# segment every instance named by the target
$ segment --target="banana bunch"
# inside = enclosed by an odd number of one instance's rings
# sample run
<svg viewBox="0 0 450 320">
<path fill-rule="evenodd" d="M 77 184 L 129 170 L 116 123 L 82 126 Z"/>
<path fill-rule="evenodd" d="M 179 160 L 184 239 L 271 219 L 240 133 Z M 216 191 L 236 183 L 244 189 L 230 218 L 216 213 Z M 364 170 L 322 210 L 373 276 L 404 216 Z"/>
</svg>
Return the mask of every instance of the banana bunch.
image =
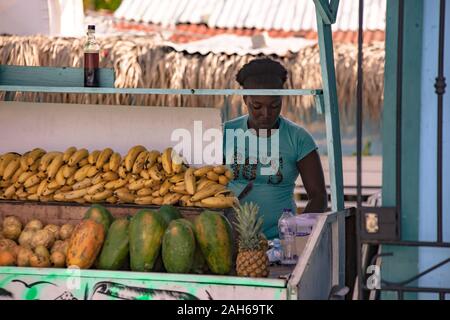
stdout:
<svg viewBox="0 0 450 320">
<path fill-rule="evenodd" d="M 132 203 L 142 205 L 175 205 L 211 208 L 230 208 L 238 201 L 225 186 L 233 179 L 232 173 L 224 166 L 206 166 L 199 168 L 188 167 L 180 156 L 171 147 L 160 152 L 156 150 L 147 150 L 144 146 L 138 145 L 131 148 L 124 157 L 110 148 L 90 152 L 86 149 L 69 148 L 63 152 L 53 151 L 47 152 L 39 147 L 21 155 L 13 152 L 0 155 L 0 199 L 39 201 L 45 202 L 52 201 L 87 203 Z"/>
</svg>

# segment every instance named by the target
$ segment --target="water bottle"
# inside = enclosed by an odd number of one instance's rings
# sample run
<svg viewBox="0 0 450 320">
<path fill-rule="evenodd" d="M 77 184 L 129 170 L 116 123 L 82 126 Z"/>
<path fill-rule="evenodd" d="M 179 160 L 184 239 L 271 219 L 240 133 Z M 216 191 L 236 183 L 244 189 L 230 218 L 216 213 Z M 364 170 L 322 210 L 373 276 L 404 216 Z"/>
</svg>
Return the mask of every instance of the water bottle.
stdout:
<svg viewBox="0 0 450 320">
<path fill-rule="evenodd" d="M 273 243 L 273 247 L 267 251 L 267 255 L 270 263 L 276 263 L 281 261 L 282 257 L 282 250 L 281 243 L 279 239 L 275 239 L 271 242 Z"/>
<path fill-rule="evenodd" d="M 283 251 L 281 262 L 283 264 L 296 264 L 297 260 L 296 258 L 295 239 L 296 227 L 293 213 L 292 213 L 291 209 L 284 209 L 278 223 L 279 237 L 281 241 L 282 247 L 282 253 Z"/>
</svg>

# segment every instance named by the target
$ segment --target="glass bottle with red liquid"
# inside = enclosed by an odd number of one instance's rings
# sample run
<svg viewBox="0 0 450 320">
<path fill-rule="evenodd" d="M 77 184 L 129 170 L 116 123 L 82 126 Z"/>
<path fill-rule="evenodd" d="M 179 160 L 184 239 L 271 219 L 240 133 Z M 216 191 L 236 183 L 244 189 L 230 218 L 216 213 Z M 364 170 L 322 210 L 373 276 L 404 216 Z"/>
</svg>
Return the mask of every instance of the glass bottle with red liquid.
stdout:
<svg viewBox="0 0 450 320">
<path fill-rule="evenodd" d="M 98 43 L 95 38 L 95 25 L 88 25 L 87 38 L 84 48 L 84 87 L 99 87 L 99 55 L 100 47 Z"/>
</svg>

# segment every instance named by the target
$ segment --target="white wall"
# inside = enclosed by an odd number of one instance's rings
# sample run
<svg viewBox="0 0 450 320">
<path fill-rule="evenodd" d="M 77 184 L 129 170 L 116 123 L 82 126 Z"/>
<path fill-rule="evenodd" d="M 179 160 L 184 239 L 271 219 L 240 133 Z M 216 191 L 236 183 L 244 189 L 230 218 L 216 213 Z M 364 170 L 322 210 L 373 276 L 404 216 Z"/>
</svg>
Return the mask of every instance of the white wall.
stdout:
<svg viewBox="0 0 450 320">
<path fill-rule="evenodd" d="M 438 43 L 439 21 L 439 0 L 425 0 L 424 5 L 424 18 L 422 64 L 422 82 L 421 95 L 422 99 L 421 118 L 420 163 L 420 188 L 419 236 L 421 241 L 436 241 L 437 233 L 437 220 L 436 216 L 437 208 L 436 196 L 437 192 L 437 152 L 437 97 L 434 86 L 438 68 Z M 450 5 L 446 5 L 446 11 L 445 68 L 444 73 L 447 84 L 446 93 L 444 97 L 444 134 L 443 189 L 444 241 L 450 242 Z M 441 261 L 450 257 L 450 250 L 446 249 L 420 248 L 419 253 L 419 270 L 422 271 Z M 418 284 L 422 287 L 445 287 L 450 288 L 450 263 L 421 279 Z M 420 299 L 434 299 L 437 295 L 429 294 L 419 294 Z M 449 294 L 446 299 L 450 299 Z"/>
</svg>

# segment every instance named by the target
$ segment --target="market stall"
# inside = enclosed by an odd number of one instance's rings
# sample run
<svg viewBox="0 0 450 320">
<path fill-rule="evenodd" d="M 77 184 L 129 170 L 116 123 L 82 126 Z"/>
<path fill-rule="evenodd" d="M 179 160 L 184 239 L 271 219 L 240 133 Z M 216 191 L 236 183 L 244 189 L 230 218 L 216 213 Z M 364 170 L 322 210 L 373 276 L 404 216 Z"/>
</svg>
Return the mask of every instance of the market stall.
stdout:
<svg viewBox="0 0 450 320">
<path fill-rule="evenodd" d="M 0 147 L 2 155 L 0 217 L 3 222 L 3 233 L 7 232 L 3 260 L 14 259 L 20 254 L 13 241 L 30 245 L 34 252 L 27 251 L 25 267 L 17 267 L 15 261 L 0 268 L 0 298 L 13 299 L 322 299 L 328 299 L 339 289 L 344 287 L 345 239 L 344 219 L 347 213 L 343 208 L 341 151 L 330 25 L 335 19 L 338 1 L 324 8 L 322 1 L 315 1 L 318 9 L 319 36 L 324 89 L 269 90 L 236 90 L 113 88 L 114 76 L 110 70 L 100 70 L 100 88 L 82 88 L 82 70 L 74 68 L 9 67 L 0 65 L 0 91 L 6 91 L 5 102 L 0 102 L 0 135 L 6 138 Z M 314 226 L 296 264 L 291 266 L 272 266 L 265 272 L 243 277 L 235 273 L 236 253 L 230 221 L 239 220 L 240 214 L 256 220 L 257 213 L 247 208 L 240 213 L 232 209 L 239 196 L 231 193 L 226 187 L 233 175 L 227 168 L 217 163 L 192 164 L 175 161 L 181 157 L 173 152 L 172 132 L 181 127 L 188 136 L 198 133 L 194 122 L 201 121 L 204 128 L 221 130 L 220 111 L 212 109 L 86 105 L 12 102 L 16 93 L 41 95 L 59 92 L 84 94 L 269 95 L 309 95 L 315 98 L 319 112 L 324 112 L 327 129 L 333 212 L 314 215 Z M 188 242 L 178 236 L 182 231 L 190 232 L 201 253 L 202 266 L 194 271 L 192 259 L 184 269 L 168 255 L 176 253 L 172 243 Z M 120 257 L 105 254 L 109 263 L 102 261 L 103 252 L 116 245 L 119 237 L 126 238 L 129 249 Z M 256 246 L 266 259 L 267 240 L 257 238 Z M 75 227 L 68 236 L 60 233 L 69 222 Z M 66 250 L 53 248 L 58 241 L 68 240 Z M 199 149 L 194 144 L 190 153 L 197 155 Z M 61 263 L 55 258 L 61 254 L 65 257 Z M 196 254 L 192 244 L 190 259 Z M 29 225 L 40 224 L 34 229 Z"/>
</svg>

